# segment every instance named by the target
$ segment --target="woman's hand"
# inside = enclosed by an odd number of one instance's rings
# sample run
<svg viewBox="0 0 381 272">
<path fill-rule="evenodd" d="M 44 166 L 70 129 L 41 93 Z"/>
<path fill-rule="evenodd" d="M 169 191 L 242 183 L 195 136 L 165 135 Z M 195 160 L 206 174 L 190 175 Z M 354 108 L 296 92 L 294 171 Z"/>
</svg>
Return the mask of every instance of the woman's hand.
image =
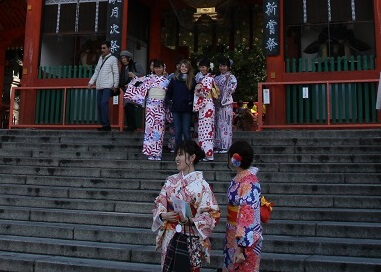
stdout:
<svg viewBox="0 0 381 272">
<path fill-rule="evenodd" d="M 239 264 L 243 262 L 244 260 L 245 262 L 245 257 L 243 252 L 244 250 L 245 249 L 241 247 L 237 247 L 237 249 L 234 255 L 234 262 L 235 264 Z"/>
<path fill-rule="evenodd" d="M 177 222 L 179 217 L 178 218 L 178 213 L 176 212 L 166 212 L 161 214 L 161 219 L 162 217 L 163 221 L 173 222 L 173 223 Z"/>
<path fill-rule="evenodd" d="M 179 212 L 178 214 L 179 222 L 182 224 L 187 224 L 190 219 L 186 217 L 181 213 L 183 212 Z"/>
</svg>

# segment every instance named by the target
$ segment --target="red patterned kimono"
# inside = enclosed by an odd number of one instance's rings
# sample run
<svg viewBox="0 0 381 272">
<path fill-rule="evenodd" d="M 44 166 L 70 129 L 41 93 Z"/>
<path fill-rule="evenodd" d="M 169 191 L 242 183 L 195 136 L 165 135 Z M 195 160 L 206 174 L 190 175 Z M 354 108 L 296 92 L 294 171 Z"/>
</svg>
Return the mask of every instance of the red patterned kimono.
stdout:
<svg viewBox="0 0 381 272">
<path fill-rule="evenodd" d="M 214 158 L 213 150 L 214 140 L 214 133 L 215 129 L 214 125 L 215 121 L 215 111 L 213 99 L 211 94 L 213 83 L 214 85 L 214 79 L 210 73 L 204 76 L 200 76 L 201 73 L 198 73 L 196 77 L 200 80 L 196 86 L 193 107 L 193 111 L 198 112 L 198 142 L 201 147 L 204 151 L 206 155 L 206 160 L 213 160 Z"/>
<path fill-rule="evenodd" d="M 261 190 L 259 182 L 256 175 L 259 168 L 252 167 L 237 174 L 231 182 L 228 192 L 228 207 L 225 244 L 224 253 L 224 263 L 223 272 L 230 272 L 236 271 L 245 272 L 259 272 L 259 268 L 261 255 L 262 241 L 262 230 L 260 218 L 260 204 Z M 243 247 L 246 258 L 241 264 L 234 264 L 234 255 L 238 246 Z"/>
<path fill-rule="evenodd" d="M 205 261 L 210 262 L 210 256 L 211 244 L 209 240 L 212 231 L 217 224 L 220 217 L 220 213 L 218 205 L 213 193 L 210 188 L 209 184 L 204 180 L 202 172 L 194 171 L 185 176 L 181 172 L 167 178 L 167 180 L 155 202 L 155 207 L 153 211 L 153 221 L 152 230 L 155 231 L 159 230 L 156 239 L 156 248 L 161 249 L 162 253 L 161 263 L 163 267 L 168 245 L 175 233 L 176 224 L 165 221 L 161 221 L 159 215 L 164 212 L 173 211 L 171 197 L 175 197 L 190 203 L 194 225 L 193 227 L 195 234 L 201 238 L 201 244 L 203 251 L 202 257 Z"/>
</svg>

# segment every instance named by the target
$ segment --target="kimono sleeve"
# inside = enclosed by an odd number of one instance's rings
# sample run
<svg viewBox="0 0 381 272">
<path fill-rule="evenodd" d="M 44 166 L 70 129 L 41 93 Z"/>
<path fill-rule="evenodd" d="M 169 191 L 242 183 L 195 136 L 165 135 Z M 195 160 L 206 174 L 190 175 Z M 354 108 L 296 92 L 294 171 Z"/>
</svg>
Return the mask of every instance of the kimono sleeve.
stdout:
<svg viewBox="0 0 381 272">
<path fill-rule="evenodd" d="M 167 212 L 167 204 L 168 202 L 167 197 L 167 193 L 169 181 L 167 180 L 165 184 L 162 188 L 160 194 L 156 197 L 155 202 L 154 201 L 155 206 L 153 210 L 153 218 L 152 231 L 156 231 L 157 230 L 162 226 L 164 222 L 160 220 L 159 215 L 162 213 Z"/>
<path fill-rule="evenodd" d="M 235 91 L 237 87 L 237 80 L 235 76 L 234 75 L 230 75 L 229 81 L 228 83 L 228 87 L 227 91 L 229 95 L 232 95 Z"/>
<path fill-rule="evenodd" d="M 220 211 L 217 202 L 213 193 L 210 188 L 209 184 L 204 181 L 203 184 L 203 190 L 202 188 L 200 203 L 197 209 L 196 215 L 194 216 L 193 221 L 202 239 L 206 239 L 211 235 L 212 231 L 217 224 L 219 220 L 220 216 Z"/>
<path fill-rule="evenodd" d="M 149 77 L 141 77 L 143 78 L 135 79 L 129 84 L 128 85 L 127 89 L 124 95 L 124 99 L 139 105 L 143 105 L 144 104 L 146 95 L 148 91 L 151 87 L 151 78 Z M 136 84 L 135 83 L 142 80 L 142 82 L 140 85 Z"/>
<path fill-rule="evenodd" d="M 259 183 L 246 182 L 242 182 L 238 190 L 239 204 L 239 208 L 237 213 L 236 234 L 237 243 L 239 246 L 246 247 L 251 246 L 257 243 L 262 237 L 260 221 L 260 187 Z"/>
</svg>

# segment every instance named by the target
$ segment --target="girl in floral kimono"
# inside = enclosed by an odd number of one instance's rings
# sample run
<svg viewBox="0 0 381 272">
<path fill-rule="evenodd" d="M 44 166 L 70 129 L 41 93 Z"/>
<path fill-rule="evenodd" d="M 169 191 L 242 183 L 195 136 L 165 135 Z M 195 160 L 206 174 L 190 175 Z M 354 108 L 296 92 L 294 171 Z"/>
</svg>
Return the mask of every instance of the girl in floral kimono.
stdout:
<svg viewBox="0 0 381 272">
<path fill-rule="evenodd" d="M 176 146 L 176 155 L 175 160 L 179 173 L 168 177 L 159 195 L 155 201 L 155 207 L 153 211 L 153 220 L 152 231 L 158 231 L 156 239 L 156 248 L 161 250 L 162 254 L 161 261 L 162 267 L 164 267 L 164 271 L 168 271 L 165 262 L 168 245 L 176 231 L 182 231 L 182 225 L 185 229 L 186 233 L 190 233 L 189 222 L 195 234 L 200 237 L 202 251 L 201 258 L 196 261 L 200 264 L 191 271 L 200 271 L 201 259 L 210 262 L 210 255 L 211 245 L 209 238 L 220 217 L 220 213 L 218 205 L 213 193 L 210 188 L 209 184 L 204 180 L 202 172 L 195 171 L 195 166 L 205 155 L 201 148 L 193 141 L 185 141 Z M 187 217 L 180 212 L 174 211 L 173 202 L 174 198 L 182 200 L 190 204 L 191 216 Z"/>
<path fill-rule="evenodd" d="M 215 134 L 215 141 L 216 153 L 227 153 L 228 150 L 232 143 L 232 135 L 233 113 L 233 100 L 232 95 L 235 91 L 237 86 L 237 80 L 235 76 L 231 74 L 231 60 L 227 58 L 223 58 L 220 62 L 219 67 L 221 74 L 215 77 L 215 81 L 220 91 L 220 95 L 215 104 L 216 109 L 216 116 L 215 125 L 216 129 Z"/>
<path fill-rule="evenodd" d="M 204 59 L 199 62 L 199 68 L 200 72 L 196 76 L 197 86 L 196 84 L 193 107 L 193 111 L 198 112 L 198 127 L 197 131 L 198 137 L 198 142 L 201 147 L 204 151 L 206 155 L 205 160 L 210 161 L 214 160 L 213 148 L 214 144 L 215 116 L 215 111 L 214 102 L 212 96 L 212 88 L 214 84 L 214 80 L 213 76 L 209 73 L 210 65 L 209 60 Z"/>
<path fill-rule="evenodd" d="M 223 271 L 226 272 L 238 271 L 243 272 L 259 272 L 259 268 L 262 243 L 262 229 L 260 221 L 260 206 L 261 188 L 257 176 L 258 168 L 250 167 L 253 159 L 253 151 L 250 145 L 244 141 L 238 141 L 233 143 L 228 152 L 229 162 L 229 167 L 238 173 L 231 182 L 227 195 L 228 199 L 226 233 L 224 253 L 224 264 Z"/>
<path fill-rule="evenodd" d="M 146 93 L 147 97 L 145 100 L 146 104 L 145 121 L 145 129 L 143 147 L 143 154 L 147 156 L 149 160 L 161 160 L 162 154 L 165 123 L 165 104 L 164 100 L 168 84 L 168 80 L 163 76 L 164 66 L 163 62 L 159 60 L 155 60 L 153 65 L 154 67 L 154 73 L 150 76 L 143 78 L 143 82 L 139 86 L 135 87 L 138 93 L 142 94 Z"/>
</svg>

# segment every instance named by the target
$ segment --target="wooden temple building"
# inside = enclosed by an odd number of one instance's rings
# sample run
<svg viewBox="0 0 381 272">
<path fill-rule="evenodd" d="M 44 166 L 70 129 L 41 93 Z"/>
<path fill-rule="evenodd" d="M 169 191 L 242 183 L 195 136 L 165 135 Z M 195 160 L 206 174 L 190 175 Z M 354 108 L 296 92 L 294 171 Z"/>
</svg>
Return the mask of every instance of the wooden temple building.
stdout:
<svg viewBox="0 0 381 272">
<path fill-rule="evenodd" d="M 250 91 L 258 95 L 258 103 L 266 103 L 266 119 L 259 121 L 260 128 L 332 128 L 381 127 L 380 115 L 375 108 L 378 82 L 381 68 L 381 1 L 373 0 L 143 0 L 0 0 L 0 83 L 2 127 L 95 128 L 98 124 L 94 90 L 85 88 L 100 54 L 100 42 L 112 38 L 114 54 L 126 49 L 133 53 L 135 61 L 139 62 L 146 68 L 150 58 L 160 58 L 166 63 L 168 72 L 172 72 L 178 58 L 188 58 L 205 50 L 215 50 L 225 45 L 230 51 L 240 46 L 250 48 L 260 44 L 266 57 L 266 80 Z M 118 100 L 111 101 L 112 126 L 123 129 L 123 108 Z M 11 86 L 18 87 L 11 91 Z"/>
</svg>

